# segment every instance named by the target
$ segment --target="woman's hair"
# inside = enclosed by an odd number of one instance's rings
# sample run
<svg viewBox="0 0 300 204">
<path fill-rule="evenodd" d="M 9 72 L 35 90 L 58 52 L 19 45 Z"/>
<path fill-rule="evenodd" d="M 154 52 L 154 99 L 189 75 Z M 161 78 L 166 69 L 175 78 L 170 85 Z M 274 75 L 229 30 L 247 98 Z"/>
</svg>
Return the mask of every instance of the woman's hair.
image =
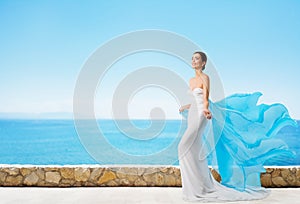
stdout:
<svg viewBox="0 0 300 204">
<path fill-rule="evenodd" d="M 207 61 L 207 57 L 205 53 L 200 51 L 196 51 L 196 52 L 193 53 L 195 54 L 199 54 L 201 57 L 202 61 L 208 62 Z M 205 68 L 205 64 L 202 69 L 203 71 Z"/>
</svg>

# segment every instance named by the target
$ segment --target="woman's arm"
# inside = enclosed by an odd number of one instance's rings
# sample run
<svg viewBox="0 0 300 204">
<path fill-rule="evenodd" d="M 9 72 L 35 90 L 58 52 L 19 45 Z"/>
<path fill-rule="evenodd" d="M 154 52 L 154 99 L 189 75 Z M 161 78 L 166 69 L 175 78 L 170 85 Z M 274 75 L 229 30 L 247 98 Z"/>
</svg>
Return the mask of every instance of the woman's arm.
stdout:
<svg viewBox="0 0 300 204">
<path fill-rule="evenodd" d="M 191 104 L 186 104 L 188 105 L 184 105 L 180 107 L 179 111 L 180 113 L 184 111 L 185 110 L 190 108 Z M 192 77 L 189 81 L 189 87 L 192 87 L 193 79 Z"/>
<path fill-rule="evenodd" d="M 209 105 L 209 96 L 210 84 L 209 77 L 206 75 L 207 76 L 203 77 L 203 97 L 204 109 L 208 109 Z"/>
<path fill-rule="evenodd" d="M 206 74 L 204 78 L 203 76 L 203 105 L 204 105 L 203 109 L 203 113 L 207 119 L 211 119 L 212 116 L 210 111 L 209 110 L 209 99 L 210 83 L 209 78 Z"/>
</svg>

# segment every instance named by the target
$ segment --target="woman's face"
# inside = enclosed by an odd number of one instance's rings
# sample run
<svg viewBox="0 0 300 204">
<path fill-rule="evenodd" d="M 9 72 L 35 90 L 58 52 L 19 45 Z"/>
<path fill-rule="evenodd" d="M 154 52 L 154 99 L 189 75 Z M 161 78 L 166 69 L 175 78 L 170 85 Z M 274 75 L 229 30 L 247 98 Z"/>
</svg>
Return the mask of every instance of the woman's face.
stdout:
<svg viewBox="0 0 300 204">
<path fill-rule="evenodd" d="M 195 53 L 192 57 L 192 63 L 191 63 L 193 68 L 196 69 L 202 69 L 202 67 L 206 64 L 204 63 L 206 62 L 202 61 L 201 56 L 199 53 Z"/>
</svg>

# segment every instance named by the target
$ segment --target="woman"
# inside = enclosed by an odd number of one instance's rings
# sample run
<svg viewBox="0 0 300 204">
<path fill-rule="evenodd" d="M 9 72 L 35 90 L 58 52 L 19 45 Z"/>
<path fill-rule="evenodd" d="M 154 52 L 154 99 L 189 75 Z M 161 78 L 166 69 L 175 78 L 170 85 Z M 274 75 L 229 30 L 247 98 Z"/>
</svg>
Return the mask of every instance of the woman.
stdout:
<svg viewBox="0 0 300 204">
<path fill-rule="evenodd" d="M 279 155 L 287 157 L 291 157 L 292 153 L 288 149 L 284 142 L 271 138 L 276 132 L 269 129 L 279 129 L 288 124 L 294 124 L 294 121 L 290 118 L 286 109 L 282 104 L 275 104 L 270 106 L 264 105 L 257 106 L 256 103 L 261 93 L 247 94 L 236 94 L 226 98 L 227 99 L 216 103 L 209 102 L 210 81 L 208 76 L 203 73 L 207 60 L 205 53 L 201 52 L 195 52 L 192 57 L 192 67 L 195 71 L 195 77 L 191 78 L 189 82 L 189 90 L 192 100 L 191 104 L 183 106 L 178 110 L 181 112 L 188 110 L 188 123 L 186 131 L 183 135 L 178 147 L 178 155 L 181 172 L 183 199 L 189 201 L 229 201 L 263 199 L 270 193 L 260 185 L 260 173 L 264 171 L 263 163 L 270 158 Z M 207 154 L 203 149 L 208 139 L 206 130 L 208 122 L 211 122 L 214 136 L 218 135 L 216 143 L 213 147 L 215 152 L 209 156 L 214 157 L 216 167 L 222 178 L 221 184 L 216 181 L 212 176 L 208 167 Z M 225 120 L 223 124 L 220 121 L 220 115 Z M 251 129 L 244 130 L 245 128 L 251 126 Z"/>
</svg>

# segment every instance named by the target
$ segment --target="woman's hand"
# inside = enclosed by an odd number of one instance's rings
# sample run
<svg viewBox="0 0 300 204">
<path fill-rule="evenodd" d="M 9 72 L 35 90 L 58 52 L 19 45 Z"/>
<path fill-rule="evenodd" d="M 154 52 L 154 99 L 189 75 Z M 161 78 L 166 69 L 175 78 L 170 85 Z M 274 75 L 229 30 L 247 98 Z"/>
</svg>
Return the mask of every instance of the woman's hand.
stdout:
<svg viewBox="0 0 300 204">
<path fill-rule="evenodd" d="M 185 109 L 184 105 L 183 107 L 182 105 L 179 110 L 180 113 L 184 111 Z"/>
<path fill-rule="evenodd" d="M 212 114 L 211 113 L 208 109 L 204 109 L 203 112 L 204 115 L 207 119 L 211 119 L 212 118 Z"/>
<path fill-rule="evenodd" d="M 191 104 L 186 104 L 188 105 L 181 106 L 179 110 L 179 111 L 181 114 L 184 110 L 189 109 Z"/>
</svg>

